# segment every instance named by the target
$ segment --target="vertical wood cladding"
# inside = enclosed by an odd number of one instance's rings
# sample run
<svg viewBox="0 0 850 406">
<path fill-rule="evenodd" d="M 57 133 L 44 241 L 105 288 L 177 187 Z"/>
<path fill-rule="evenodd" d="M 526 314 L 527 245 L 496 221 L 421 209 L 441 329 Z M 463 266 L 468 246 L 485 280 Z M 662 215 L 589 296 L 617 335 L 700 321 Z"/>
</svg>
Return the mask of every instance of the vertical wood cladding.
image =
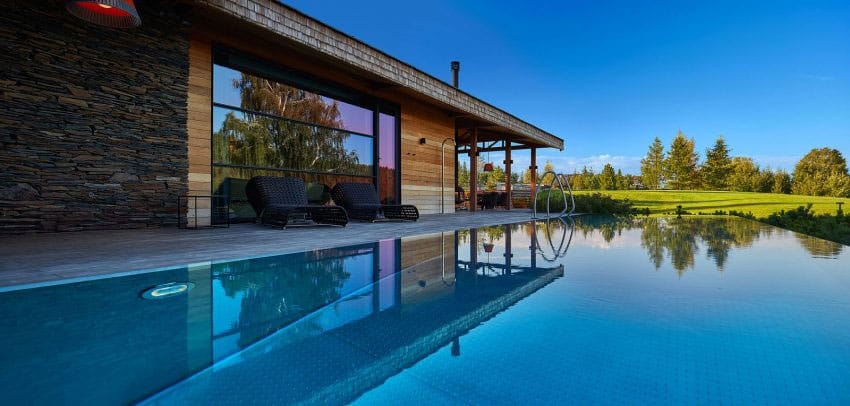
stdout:
<svg viewBox="0 0 850 406">
<path fill-rule="evenodd" d="M 7 1 L 0 3 L 0 115 L 0 233 L 143 227 L 176 223 L 176 196 L 187 192 L 187 115 L 188 41 L 187 28 L 170 8 L 171 2 L 147 1 L 139 8 L 143 22 L 140 28 L 128 30 L 109 29 L 90 24 L 69 15 L 59 1 Z"/>
<path fill-rule="evenodd" d="M 416 205 L 423 214 L 441 213 L 440 199 L 441 195 L 441 143 L 447 139 L 454 139 L 454 120 L 443 112 L 421 103 L 408 101 L 402 103 L 401 132 L 401 169 L 402 199 L 403 203 Z M 453 142 L 447 141 L 444 152 L 445 164 L 443 171 L 443 196 L 446 214 L 454 212 L 455 149 Z M 425 144 L 420 144 L 421 138 L 425 138 Z"/>
</svg>

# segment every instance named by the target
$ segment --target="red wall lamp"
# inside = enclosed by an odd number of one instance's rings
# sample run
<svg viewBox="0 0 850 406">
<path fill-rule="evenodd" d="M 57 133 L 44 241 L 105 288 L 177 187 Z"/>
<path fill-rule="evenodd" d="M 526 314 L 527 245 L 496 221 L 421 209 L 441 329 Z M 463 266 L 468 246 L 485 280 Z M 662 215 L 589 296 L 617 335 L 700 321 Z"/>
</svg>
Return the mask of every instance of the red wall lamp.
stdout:
<svg viewBox="0 0 850 406">
<path fill-rule="evenodd" d="M 100 25 L 115 28 L 133 28 L 141 25 L 141 20 L 137 11 L 133 0 L 66 0 L 66 8 L 69 13 L 83 20 Z"/>
</svg>

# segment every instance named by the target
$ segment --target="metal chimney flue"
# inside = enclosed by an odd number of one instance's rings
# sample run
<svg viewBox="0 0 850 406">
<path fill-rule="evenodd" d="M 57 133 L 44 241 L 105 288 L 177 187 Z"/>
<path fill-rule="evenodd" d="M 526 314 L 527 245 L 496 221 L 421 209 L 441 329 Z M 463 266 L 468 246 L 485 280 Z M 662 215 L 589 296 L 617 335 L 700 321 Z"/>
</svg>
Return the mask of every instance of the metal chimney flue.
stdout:
<svg viewBox="0 0 850 406">
<path fill-rule="evenodd" d="M 458 88 L 459 86 L 459 78 L 460 62 L 458 61 L 452 61 L 451 63 L 452 77 L 452 83 L 453 87 Z"/>
</svg>

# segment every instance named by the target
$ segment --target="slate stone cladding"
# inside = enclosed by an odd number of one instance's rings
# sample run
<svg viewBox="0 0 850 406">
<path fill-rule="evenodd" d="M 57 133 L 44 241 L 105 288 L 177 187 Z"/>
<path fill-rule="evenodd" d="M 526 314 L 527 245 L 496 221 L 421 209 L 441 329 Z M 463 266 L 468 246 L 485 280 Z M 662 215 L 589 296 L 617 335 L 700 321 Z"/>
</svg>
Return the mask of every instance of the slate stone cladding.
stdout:
<svg viewBox="0 0 850 406">
<path fill-rule="evenodd" d="M 0 2 L 0 234 L 6 233 L 147 227 L 176 224 L 176 198 L 187 191 L 187 127 L 188 27 L 166 2 L 148 1 L 139 9 L 143 22 L 141 27 L 128 30 L 109 29 L 90 24 L 67 14 L 61 1 L 14 1 Z"/>
</svg>

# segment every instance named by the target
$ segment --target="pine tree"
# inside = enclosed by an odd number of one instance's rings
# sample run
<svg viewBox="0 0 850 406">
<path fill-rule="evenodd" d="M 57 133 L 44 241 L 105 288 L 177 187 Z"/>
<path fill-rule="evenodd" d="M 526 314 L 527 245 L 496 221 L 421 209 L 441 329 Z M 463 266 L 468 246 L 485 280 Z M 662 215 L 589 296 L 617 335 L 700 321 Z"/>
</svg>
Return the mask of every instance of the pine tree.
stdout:
<svg viewBox="0 0 850 406">
<path fill-rule="evenodd" d="M 644 185 L 650 189 L 657 189 L 661 187 L 662 181 L 664 159 L 665 161 L 664 147 L 661 141 L 657 136 L 651 145 L 645 158 L 641 160 L 641 178 Z"/>
<path fill-rule="evenodd" d="M 599 188 L 603 190 L 611 190 L 616 189 L 617 181 L 616 174 L 613 167 L 610 163 L 606 163 L 599 177 Z"/>
<path fill-rule="evenodd" d="M 626 178 L 620 169 L 617 170 L 616 181 L 616 188 L 614 189 L 621 190 L 627 190 L 628 188 L 628 182 Z"/>
<path fill-rule="evenodd" d="M 703 188 L 709 190 L 726 190 L 728 187 L 728 178 L 731 171 L 731 159 L 729 155 L 730 151 L 724 139 L 721 135 L 717 139 L 714 147 L 706 150 L 706 160 L 701 169 L 701 177 L 703 184 Z"/>
<path fill-rule="evenodd" d="M 687 139 L 683 133 L 679 130 L 671 145 L 670 151 L 664 163 L 664 174 L 669 186 L 673 189 L 691 189 L 699 184 L 699 179 L 697 171 L 698 156 L 695 152 L 695 143 L 693 139 Z"/>
</svg>

